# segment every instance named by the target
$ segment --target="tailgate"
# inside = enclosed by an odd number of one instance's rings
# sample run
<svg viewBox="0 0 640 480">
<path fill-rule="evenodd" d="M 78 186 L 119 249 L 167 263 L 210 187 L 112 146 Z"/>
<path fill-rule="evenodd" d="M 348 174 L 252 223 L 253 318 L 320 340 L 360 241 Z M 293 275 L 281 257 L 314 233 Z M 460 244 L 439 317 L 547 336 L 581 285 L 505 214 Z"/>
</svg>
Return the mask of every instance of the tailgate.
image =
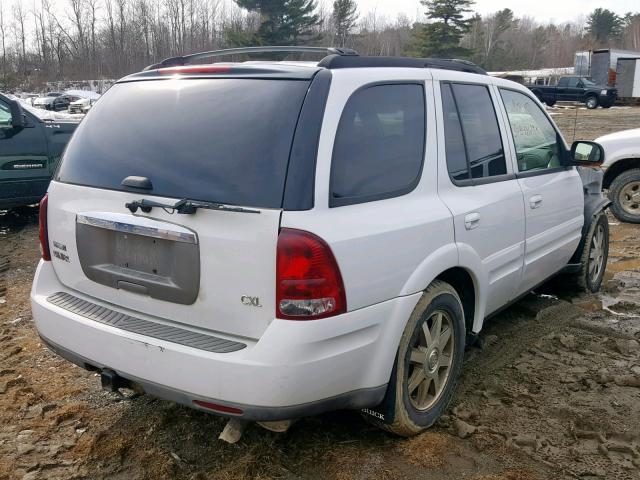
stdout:
<svg viewBox="0 0 640 480">
<path fill-rule="evenodd" d="M 49 191 L 48 225 L 53 266 L 61 282 L 68 287 L 108 303 L 167 320 L 212 331 L 258 339 L 275 315 L 275 263 L 280 214 L 279 209 L 257 209 L 260 213 L 227 212 L 201 209 L 190 215 L 172 214 L 155 207 L 151 212 L 131 214 L 125 207 L 125 203 L 139 199 L 141 195 L 52 182 Z M 155 201 L 175 202 L 175 200 L 155 197 Z"/>
</svg>

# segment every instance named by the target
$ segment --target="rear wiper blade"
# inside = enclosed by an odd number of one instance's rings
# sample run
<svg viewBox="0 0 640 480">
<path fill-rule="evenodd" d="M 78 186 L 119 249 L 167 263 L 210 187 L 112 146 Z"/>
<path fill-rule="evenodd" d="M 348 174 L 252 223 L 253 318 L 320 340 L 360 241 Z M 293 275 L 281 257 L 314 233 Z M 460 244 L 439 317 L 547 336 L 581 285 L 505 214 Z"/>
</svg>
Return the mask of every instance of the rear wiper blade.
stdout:
<svg viewBox="0 0 640 480">
<path fill-rule="evenodd" d="M 148 214 L 155 206 L 171 213 L 177 212 L 179 214 L 194 214 L 199 208 L 224 211 L 246 213 L 262 213 L 258 210 L 246 209 L 246 208 L 227 205 L 221 203 L 192 200 L 185 198 L 173 204 L 167 204 L 145 199 L 137 200 L 125 204 L 125 207 L 134 213 L 139 209 Z"/>
</svg>

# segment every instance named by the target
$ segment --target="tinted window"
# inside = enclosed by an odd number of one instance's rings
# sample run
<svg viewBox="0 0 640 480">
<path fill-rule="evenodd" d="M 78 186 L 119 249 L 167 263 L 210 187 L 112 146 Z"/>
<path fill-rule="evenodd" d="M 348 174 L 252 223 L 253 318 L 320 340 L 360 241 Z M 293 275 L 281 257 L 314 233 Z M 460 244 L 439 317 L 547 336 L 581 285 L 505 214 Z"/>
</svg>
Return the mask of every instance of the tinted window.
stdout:
<svg viewBox="0 0 640 480">
<path fill-rule="evenodd" d="M 345 205 L 395 196 L 406 193 L 416 186 L 422 166 L 425 138 L 425 102 L 423 86 L 416 84 L 392 84 L 368 87 L 353 94 L 346 104 L 340 120 L 334 146 L 331 171 L 331 206 Z"/>
<path fill-rule="evenodd" d="M 570 77 L 568 80 L 568 87 L 572 88 L 577 87 L 580 82 L 578 77 Z"/>
<path fill-rule="evenodd" d="M 444 123 L 445 145 L 448 171 L 450 176 L 455 180 L 464 180 L 469 178 L 469 173 L 467 159 L 461 126 L 452 92 L 450 84 L 442 84 L 442 96 Z"/>
<path fill-rule="evenodd" d="M 57 178 L 64 182 L 121 190 L 121 180 L 130 175 L 147 176 L 153 184 L 152 195 L 203 200 L 258 207 L 277 208 L 281 207 L 288 159 L 297 119 L 309 82 L 303 81 L 240 79 L 183 79 L 124 83 L 113 86 L 93 108 L 78 128 L 68 146 Z"/>
<path fill-rule="evenodd" d="M 453 84 L 449 87 L 443 84 L 443 111 L 445 118 L 445 130 L 446 141 L 448 170 L 453 180 L 476 179 L 507 174 L 506 162 L 498 122 L 489 91 L 484 85 Z M 466 167 L 462 162 L 462 153 L 465 153 Z"/>
<path fill-rule="evenodd" d="M 501 90 L 501 94 L 507 112 L 516 150 L 518 168 L 519 172 L 560 167 L 562 154 L 564 148 L 553 125 L 540 108 L 528 95 L 509 90 Z"/>
<path fill-rule="evenodd" d="M 10 126 L 12 125 L 12 116 L 11 111 L 9 105 L 1 101 L 0 102 L 0 128 Z"/>
</svg>

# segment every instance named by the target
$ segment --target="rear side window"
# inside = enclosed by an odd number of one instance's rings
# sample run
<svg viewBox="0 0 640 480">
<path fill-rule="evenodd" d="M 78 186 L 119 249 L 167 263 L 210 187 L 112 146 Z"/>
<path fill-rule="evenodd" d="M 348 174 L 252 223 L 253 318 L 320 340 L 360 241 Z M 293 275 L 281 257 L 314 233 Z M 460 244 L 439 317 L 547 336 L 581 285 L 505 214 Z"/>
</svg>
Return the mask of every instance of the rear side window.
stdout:
<svg viewBox="0 0 640 480">
<path fill-rule="evenodd" d="M 67 147 L 57 178 L 63 182 L 117 190 L 128 190 L 120 185 L 127 176 L 144 176 L 151 180 L 154 189 L 141 194 L 192 199 L 266 208 L 281 208 L 285 181 L 292 141 L 299 113 L 309 85 L 309 81 L 242 79 L 221 78 L 217 79 L 179 79 L 133 82 L 114 85 L 95 105 L 75 133 Z"/>
<path fill-rule="evenodd" d="M 442 84 L 442 93 L 446 155 L 449 174 L 454 181 L 481 179 L 507 174 L 505 156 L 499 126 L 489 91 L 485 85 L 458 84 Z"/>
<path fill-rule="evenodd" d="M 331 171 L 331 189 L 330 206 L 333 207 L 389 198 L 407 193 L 417 185 L 423 164 L 426 128 L 424 87 L 420 84 L 387 84 L 370 86 L 355 92 L 348 101 L 341 116 L 334 144 Z"/>
</svg>

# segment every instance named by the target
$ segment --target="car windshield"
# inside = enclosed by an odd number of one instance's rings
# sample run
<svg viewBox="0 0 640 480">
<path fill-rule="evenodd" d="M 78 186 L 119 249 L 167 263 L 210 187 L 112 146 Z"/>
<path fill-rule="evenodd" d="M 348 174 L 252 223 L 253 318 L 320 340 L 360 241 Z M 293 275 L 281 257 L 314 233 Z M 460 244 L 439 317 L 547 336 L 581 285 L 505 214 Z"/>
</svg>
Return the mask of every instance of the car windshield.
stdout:
<svg viewBox="0 0 640 480">
<path fill-rule="evenodd" d="M 219 78 L 215 79 L 176 79 L 128 82 L 114 85 L 92 108 L 68 145 L 57 177 L 59 181 L 114 190 L 127 190 L 120 183 L 128 176 L 146 176 L 154 187 L 144 195 L 191 199 L 265 208 L 281 208 L 288 161 L 298 116 L 309 85 L 307 80 L 269 80 L 250 78 Z"/>
<path fill-rule="evenodd" d="M 597 84 L 590 79 L 585 77 L 581 78 L 583 85 L 588 86 L 596 86 Z"/>
</svg>

